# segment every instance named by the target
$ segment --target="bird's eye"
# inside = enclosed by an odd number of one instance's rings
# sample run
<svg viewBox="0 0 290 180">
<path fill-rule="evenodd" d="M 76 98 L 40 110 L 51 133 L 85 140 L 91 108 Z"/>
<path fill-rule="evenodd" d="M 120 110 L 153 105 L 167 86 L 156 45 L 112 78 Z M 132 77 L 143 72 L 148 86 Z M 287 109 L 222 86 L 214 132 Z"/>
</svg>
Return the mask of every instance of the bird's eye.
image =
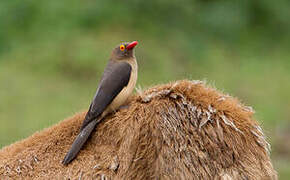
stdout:
<svg viewBox="0 0 290 180">
<path fill-rule="evenodd" d="M 120 45 L 120 50 L 123 51 L 125 50 L 125 46 L 124 45 Z"/>
</svg>

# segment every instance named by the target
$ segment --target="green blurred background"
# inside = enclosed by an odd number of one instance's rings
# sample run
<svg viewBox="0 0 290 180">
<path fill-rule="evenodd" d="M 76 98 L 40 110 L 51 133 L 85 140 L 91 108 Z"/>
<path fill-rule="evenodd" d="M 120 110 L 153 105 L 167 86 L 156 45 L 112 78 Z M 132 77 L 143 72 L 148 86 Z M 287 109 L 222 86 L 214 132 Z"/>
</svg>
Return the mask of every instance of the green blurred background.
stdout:
<svg viewBox="0 0 290 180">
<path fill-rule="evenodd" d="M 60 0 L 0 0 L 0 148 L 30 135 L 39 130 L 52 125 L 77 112 L 87 109 L 95 91 L 100 77 L 113 47 L 122 41 L 138 40 L 139 44 L 135 51 L 139 65 L 139 75 L 138 84 L 144 88 L 157 84 L 185 78 L 206 80 L 210 84 L 224 92 L 237 97 L 245 104 L 253 106 L 256 111 L 256 117 L 262 126 L 272 145 L 272 159 L 281 179 L 287 179 L 290 175 L 290 31 L 290 2 L 286 0 L 257 0 L 229 1 L 195 0 L 191 1 L 181 0 L 148 0 L 124 1 Z"/>
</svg>

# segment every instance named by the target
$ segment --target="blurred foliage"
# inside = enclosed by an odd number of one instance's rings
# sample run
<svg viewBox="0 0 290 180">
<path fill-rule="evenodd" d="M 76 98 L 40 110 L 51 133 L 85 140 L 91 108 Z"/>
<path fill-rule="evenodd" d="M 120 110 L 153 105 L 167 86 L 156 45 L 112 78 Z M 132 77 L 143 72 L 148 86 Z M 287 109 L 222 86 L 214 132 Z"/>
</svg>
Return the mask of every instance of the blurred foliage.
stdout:
<svg viewBox="0 0 290 180">
<path fill-rule="evenodd" d="M 206 80 L 211 84 L 227 93 L 240 98 L 245 104 L 253 106 L 256 111 L 256 115 L 273 145 L 273 161 L 280 174 L 280 179 L 287 179 L 290 172 L 289 153 L 281 153 L 278 137 L 286 136 L 290 126 L 290 81 L 290 20 L 289 1 L 285 0 L 270 1 L 270 0 L 219 1 L 205 0 L 171 0 L 124 1 L 62 0 L 39 1 L 33 0 L 0 0 L 0 83 L 0 147 L 30 135 L 37 130 L 47 127 L 79 111 L 88 107 L 112 48 L 122 41 L 140 40 L 136 52 L 139 65 L 139 77 L 138 84 L 145 88 L 152 85 L 185 78 Z M 290 146 L 282 146 L 289 152 Z"/>
</svg>

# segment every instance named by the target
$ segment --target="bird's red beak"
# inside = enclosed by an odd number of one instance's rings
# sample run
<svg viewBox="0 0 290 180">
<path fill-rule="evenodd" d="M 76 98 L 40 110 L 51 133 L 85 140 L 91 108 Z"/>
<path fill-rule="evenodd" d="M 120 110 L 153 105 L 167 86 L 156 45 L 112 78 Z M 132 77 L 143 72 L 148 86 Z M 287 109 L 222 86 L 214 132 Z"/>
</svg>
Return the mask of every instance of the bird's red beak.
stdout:
<svg viewBox="0 0 290 180">
<path fill-rule="evenodd" d="M 134 48 L 138 43 L 137 41 L 132 41 L 134 42 L 129 43 L 126 48 L 128 50 L 130 50 Z"/>
</svg>

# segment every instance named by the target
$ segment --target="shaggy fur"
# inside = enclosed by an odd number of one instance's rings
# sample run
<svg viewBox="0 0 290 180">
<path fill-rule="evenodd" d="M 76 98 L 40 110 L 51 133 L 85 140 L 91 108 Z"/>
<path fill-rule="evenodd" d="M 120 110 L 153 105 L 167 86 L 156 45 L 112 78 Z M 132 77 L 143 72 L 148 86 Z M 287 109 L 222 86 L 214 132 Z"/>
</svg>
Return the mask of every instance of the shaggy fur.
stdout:
<svg viewBox="0 0 290 180">
<path fill-rule="evenodd" d="M 122 109 L 111 115 L 98 125 L 95 132 L 75 160 L 66 167 L 61 164 L 62 160 L 78 132 L 85 113 L 80 113 L 54 126 L 37 133 L 28 138 L 4 148 L 0 151 L 0 179 L 141 179 L 277 179 L 276 171 L 274 170 L 269 157 L 269 146 L 259 125 L 253 118 L 253 112 L 250 108 L 243 105 L 236 99 L 221 93 L 199 81 L 189 81 L 185 80 L 165 85 L 157 86 L 133 97 L 129 102 L 129 107 Z"/>
</svg>

